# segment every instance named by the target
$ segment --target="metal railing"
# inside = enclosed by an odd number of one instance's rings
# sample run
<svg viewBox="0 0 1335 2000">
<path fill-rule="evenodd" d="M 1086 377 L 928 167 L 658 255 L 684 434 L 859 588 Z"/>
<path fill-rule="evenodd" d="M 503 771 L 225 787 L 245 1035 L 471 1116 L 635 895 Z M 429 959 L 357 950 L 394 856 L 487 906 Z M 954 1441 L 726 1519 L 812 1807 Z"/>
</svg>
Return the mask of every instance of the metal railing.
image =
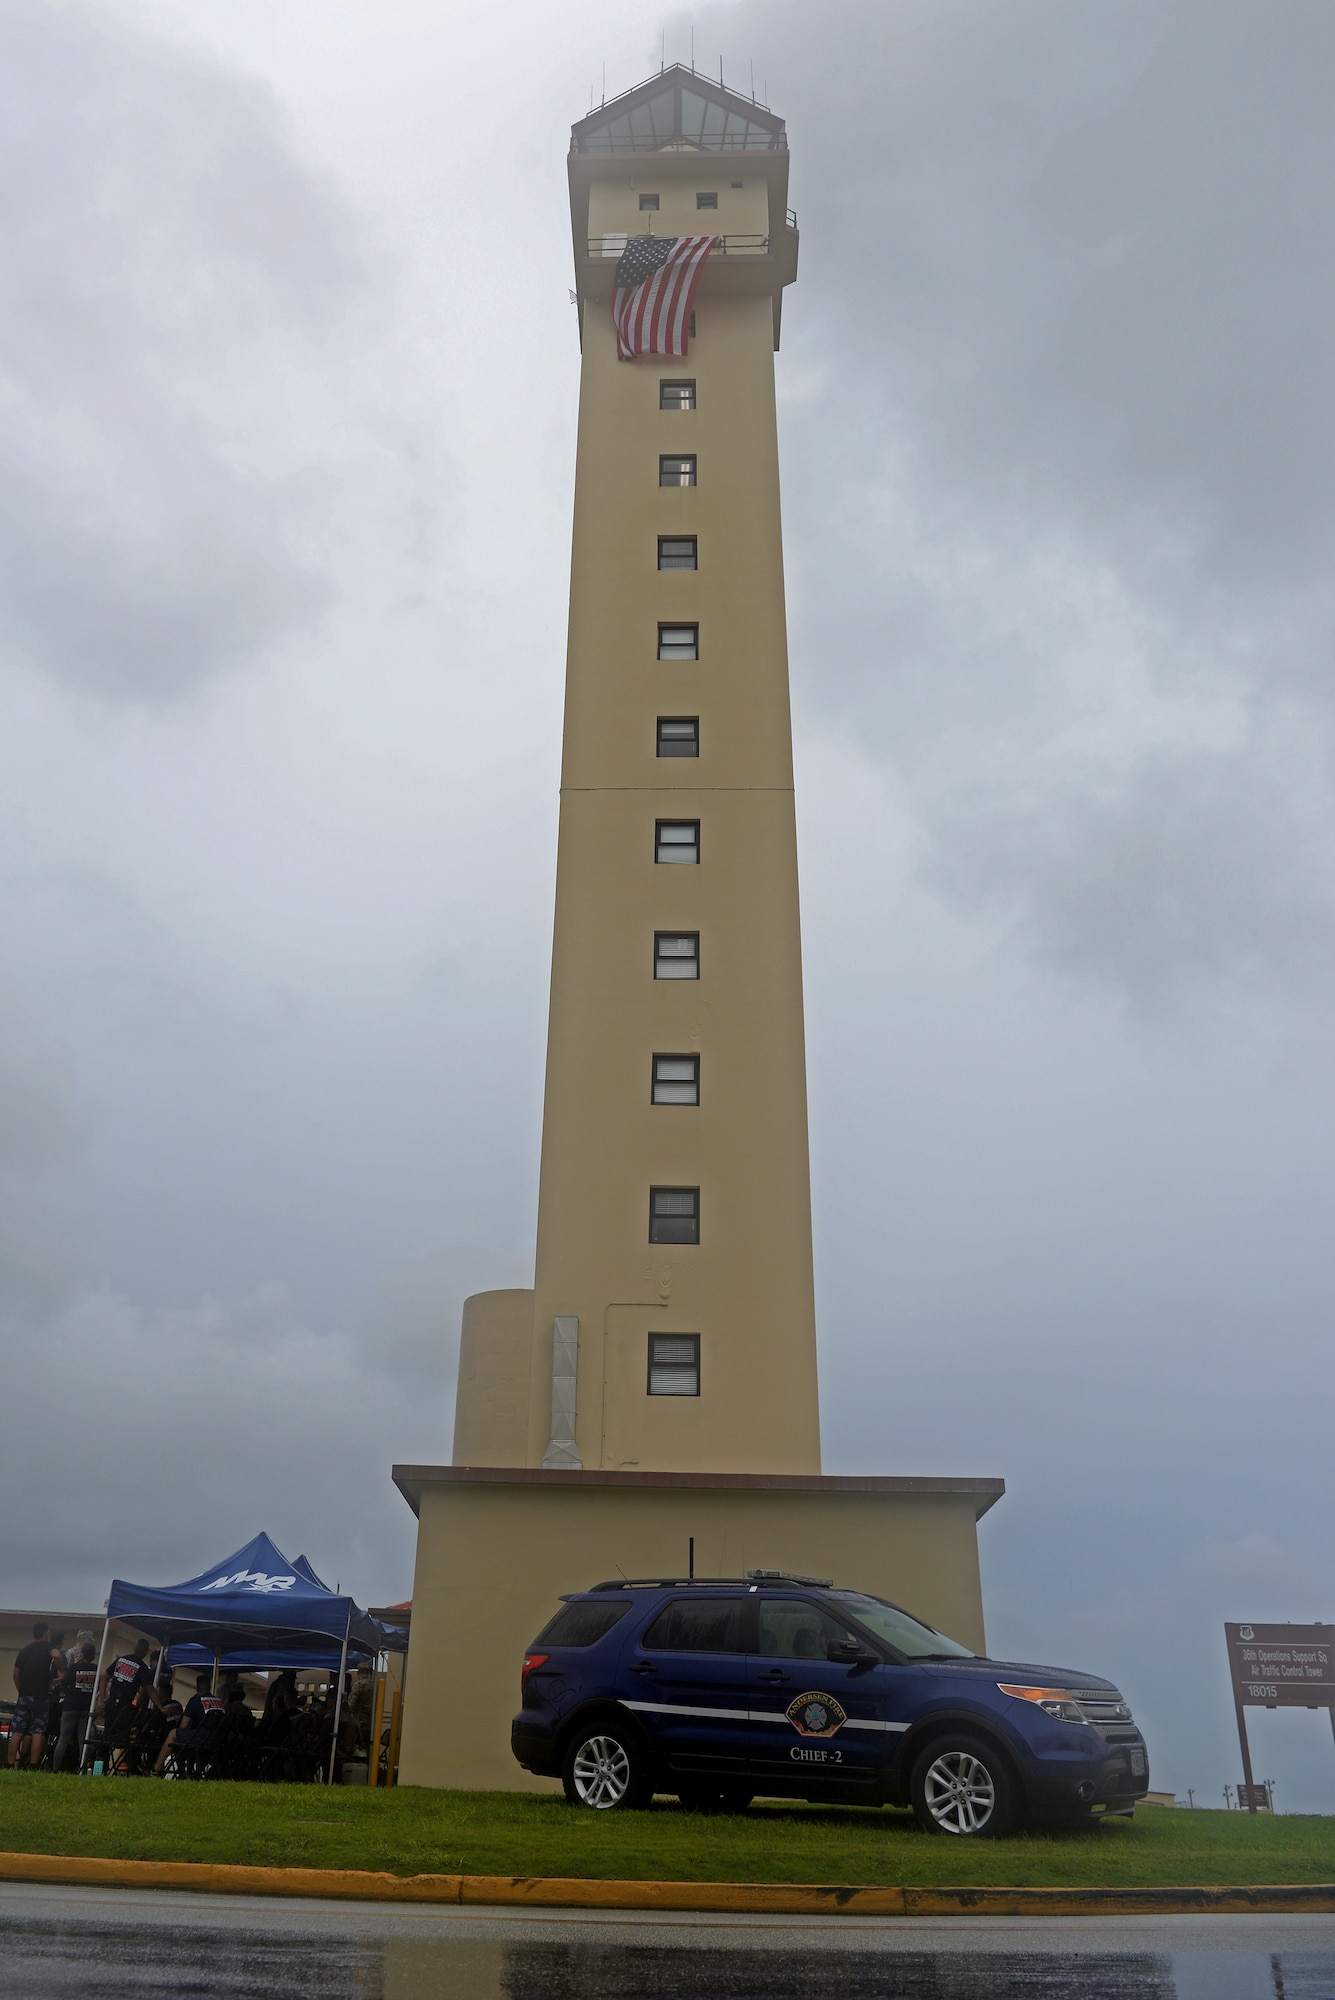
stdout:
<svg viewBox="0 0 1335 2000">
<path fill-rule="evenodd" d="M 768 234 L 755 233 L 717 236 L 711 256 L 762 256 L 770 253 L 770 238 Z M 627 232 L 608 232 L 587 238 L 587 254 L 592 258 L 619 259 L 632 238 Z"/>
</svg>

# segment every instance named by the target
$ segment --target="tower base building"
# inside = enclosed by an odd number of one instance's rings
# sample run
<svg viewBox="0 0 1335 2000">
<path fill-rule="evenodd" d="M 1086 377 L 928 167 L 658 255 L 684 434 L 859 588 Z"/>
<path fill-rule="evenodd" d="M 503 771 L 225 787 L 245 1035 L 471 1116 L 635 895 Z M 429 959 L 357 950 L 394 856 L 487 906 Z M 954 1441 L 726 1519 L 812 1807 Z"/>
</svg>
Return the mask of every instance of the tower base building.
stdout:
<svg viewBox="0 0 1335 2000">
<path fill-rule="evenodd" d="M 973 1648 L 984 1644 L 975 1522 L 1002 1492 L 1001 1481 L 821 1476 L 798 887 L 773 358 L 799 251 L 782 120 L 685 68 L 671 68 L 573 127 L 569 170 L 582 357 L 552 976 L 534 1289 L 481 1293 L 464 1304 L 452 1466 L 394 1468 L 420 1524 L 400 1773 L 403 1783 L 540 1788 L 509 1756 L 522 1656 L 563 1593 L 616 1575 L 740 1575 L 750 1567 L 819 1573 L 896 1600 Z"/>
</svg>

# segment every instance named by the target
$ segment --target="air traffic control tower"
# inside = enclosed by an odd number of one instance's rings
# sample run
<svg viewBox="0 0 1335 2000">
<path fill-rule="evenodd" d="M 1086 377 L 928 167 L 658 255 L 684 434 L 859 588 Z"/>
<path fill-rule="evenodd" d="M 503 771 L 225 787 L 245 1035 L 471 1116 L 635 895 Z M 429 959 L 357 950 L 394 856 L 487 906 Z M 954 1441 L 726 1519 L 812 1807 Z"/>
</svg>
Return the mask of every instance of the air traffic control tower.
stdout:
<svg viewBox="0 0 1335 2000">
<path fill-rule="evenodd" d="M 970 1645 L 983 1645 L 975 1522 L 1003 1489 L 999 1479 L 821 1476 L 798 889 L 774 379 L 783 294 L 799 262 L 783 120 L 722 86 L 674 66 L 574 126 L 568 170 L 582 356 L 553 959 L 534 1289 L 483 1293 L 464 1302 L 452 1465 L 394 1468 L 420 1523 L 401 1768 L 404 1782 L 511 1788 L 534 1784 L 509 1757 L 508 1733 L 523 1652 L 566 1591 L 617 1575 L 739 1575 L 752 1566 L 820 1573 L 895 1598 Z"/>
</svg>

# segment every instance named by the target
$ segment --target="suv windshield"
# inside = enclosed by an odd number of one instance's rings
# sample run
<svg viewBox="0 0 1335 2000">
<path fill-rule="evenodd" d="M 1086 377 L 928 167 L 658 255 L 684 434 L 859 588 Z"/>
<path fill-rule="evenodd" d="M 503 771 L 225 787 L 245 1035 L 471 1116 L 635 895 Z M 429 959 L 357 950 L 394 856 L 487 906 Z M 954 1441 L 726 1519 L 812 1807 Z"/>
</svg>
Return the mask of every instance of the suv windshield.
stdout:
<svg viewBox="0 0 1335 2000">
<path fill-rule="evenodd" d="M 832 1594 L 843 1612 L 908 1658 L 971 1658 L 978 1657 L 967 1648 L 928 1627 L 901 1609 L 886 1602 L 857 1594 L 840 1592 Z"/>
</svg>

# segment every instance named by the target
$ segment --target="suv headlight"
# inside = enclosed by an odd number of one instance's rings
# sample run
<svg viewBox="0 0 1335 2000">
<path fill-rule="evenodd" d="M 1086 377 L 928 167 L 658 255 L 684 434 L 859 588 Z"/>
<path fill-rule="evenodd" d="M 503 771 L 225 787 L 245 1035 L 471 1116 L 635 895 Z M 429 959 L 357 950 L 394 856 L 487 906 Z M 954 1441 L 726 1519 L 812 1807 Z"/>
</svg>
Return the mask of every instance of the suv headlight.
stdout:
<svg viewBox="0 0 1335 2000">
<path fill-rule="evenodd" d="M 998 1683 L 999 1690 L 1008 1696 L 1035 1704 L 1054 1719 L 1080 1724 L 1088 1722 L 1085 1714 L 1070 1692 L 1065 1689 Z"/>
</svg>

